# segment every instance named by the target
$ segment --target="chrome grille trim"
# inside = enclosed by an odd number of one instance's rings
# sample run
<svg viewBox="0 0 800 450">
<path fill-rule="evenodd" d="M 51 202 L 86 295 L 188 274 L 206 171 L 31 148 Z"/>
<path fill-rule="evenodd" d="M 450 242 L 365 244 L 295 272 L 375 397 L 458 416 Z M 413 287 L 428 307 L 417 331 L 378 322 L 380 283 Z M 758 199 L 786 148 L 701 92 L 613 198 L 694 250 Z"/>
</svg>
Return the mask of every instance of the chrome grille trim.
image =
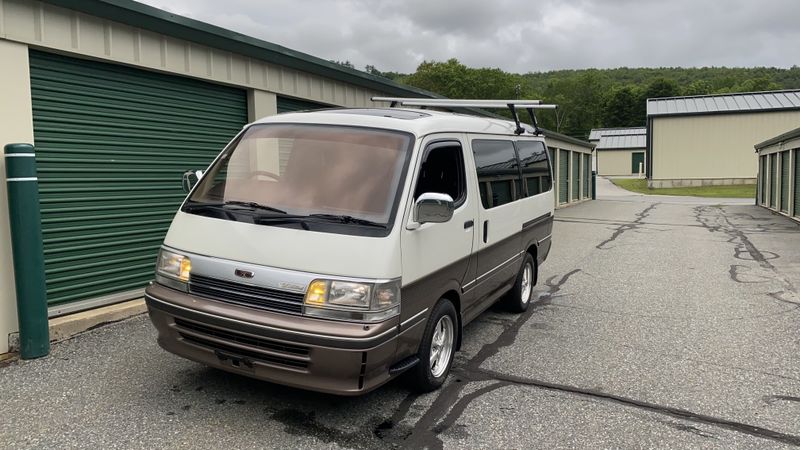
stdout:
<svg viewBox="0 0 800 450">
<path fill-rule="evenodd" d="M 263 287 L 192 274 L 189 281 L 189 293 L 215 300 L 261 309 L 299 314 L 302 312 L 304 298 L 304 294 L 300 293 L 284 291 Z"/>
</svg>

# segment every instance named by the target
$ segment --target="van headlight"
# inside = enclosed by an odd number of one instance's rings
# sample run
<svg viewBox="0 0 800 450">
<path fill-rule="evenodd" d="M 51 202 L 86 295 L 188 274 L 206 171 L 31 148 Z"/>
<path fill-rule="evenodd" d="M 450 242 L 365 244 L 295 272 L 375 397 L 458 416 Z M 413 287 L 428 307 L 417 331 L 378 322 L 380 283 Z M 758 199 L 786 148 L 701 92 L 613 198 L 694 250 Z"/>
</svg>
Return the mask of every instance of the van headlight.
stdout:
<svg viewBox="0 0 800 450">
<path fill-rule="evenodd" d="M 187 284 L 189 280 L 191 269 L 191 261 L 189 257 L 162 248 L 159 252 L 156 269 L 156 282 L 169 287 L 183 291 L 187 291 Z"/>
<path fill-rule="evenodd" d="M 366 283 L 337 280 L 315 280 L 309 285 L 305 298 L 305 314 L 311 316 L 347 320 L 374 322 L 383 321 L 400 313 L 400 279 L 387 282 L 377 283 Z"/>
</svg>

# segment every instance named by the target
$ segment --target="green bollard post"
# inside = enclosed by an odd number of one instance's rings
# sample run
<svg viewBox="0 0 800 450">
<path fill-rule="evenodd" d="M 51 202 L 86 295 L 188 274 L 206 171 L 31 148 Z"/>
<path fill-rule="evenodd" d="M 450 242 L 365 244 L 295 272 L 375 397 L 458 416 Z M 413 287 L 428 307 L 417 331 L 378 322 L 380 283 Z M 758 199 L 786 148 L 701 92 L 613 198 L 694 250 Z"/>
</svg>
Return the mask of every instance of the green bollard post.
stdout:
<svg viewBox="0 0 800 450">
<path fill-rule="evenodd" d="M 48 315 L 45 285 L 44 262 L 36 164 L 34 150 L 32 144 L 9 144 L 4 146 L 8 197 L 8 201 L 19 326 L 20 356 L 24 359 L 31 359 L 46 356 L 50 350 L 49 338 Z"/>
<path fill-rule="evenodd" d="M 596 171 L 592 171 L 591 179 L 592 181 L 592 194 L 591 196 L 592 200 L 596 200 L 596 179 L 597 173 Z"/>
</svg>

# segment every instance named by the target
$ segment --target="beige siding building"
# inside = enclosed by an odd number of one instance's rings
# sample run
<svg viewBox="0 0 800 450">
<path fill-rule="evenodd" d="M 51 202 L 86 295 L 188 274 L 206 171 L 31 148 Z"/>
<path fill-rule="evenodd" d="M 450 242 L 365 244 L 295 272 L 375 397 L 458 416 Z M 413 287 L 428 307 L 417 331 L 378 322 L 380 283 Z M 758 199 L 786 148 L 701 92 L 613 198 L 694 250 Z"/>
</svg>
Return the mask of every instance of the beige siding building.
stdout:
<svg viewBox="0 0 800 450">
<path fill-rule="evenodd" d="M 757 203 L 774 211 L 800 221 L 800 127 L 755 145 L 756 152 L 758 157 L 758 186 Z"/>
<path fill-rule="evenodd" d="M 372 96 L 432 97 L 436 95 L 290 49 L 134 2 L 123 0 L 0 0 L 0 148 L 10 143 L 31 143 L 35 146 L 39 195 L 41 212 L 48 313 L 51 318 L 139 298 L 145 285 L 152 279 L 156 254 L 176 209 L 184 197 L 179 180 L 184 170 L 206 167 L 244 124 L 262 117 L 287 111 L 331 107 L 383 107 L 387 104 L 371 102 Z M 0 287 L 0 355 L 7 352 L 18 328 L 11 243 L 4 160 L 0 157 Z M 554 169 L 556 191 L 566 196 L 565 205 L 590 198 L 585 171 L 592 145 L 555 133 L 545 132 L 556 163 L 567 167 L 568 183 L 561 185 Z"/>
<path fill-rule="evenodd" d="M 758 160 L 752 149 L 754 145 L 800 124 L 800 90 L 687 97 L 649 99 L 647 104 L 648 124 L 647 176 L 651 187 L 694 186 L 713 184 L 736 184 L 755 183 L 758 169 Z"/>
<path fill-rule="evenodd" d="M 590 133 L 590 139 L 596 135 L 597 141 L 595 149 L 596 169 L 598 175 L 607 176 L 629 176 L 643 174 L 646 166 L 646 127 L 631 127 L 629 128 L 617 128 L 595 129 Z"/>
</svg>

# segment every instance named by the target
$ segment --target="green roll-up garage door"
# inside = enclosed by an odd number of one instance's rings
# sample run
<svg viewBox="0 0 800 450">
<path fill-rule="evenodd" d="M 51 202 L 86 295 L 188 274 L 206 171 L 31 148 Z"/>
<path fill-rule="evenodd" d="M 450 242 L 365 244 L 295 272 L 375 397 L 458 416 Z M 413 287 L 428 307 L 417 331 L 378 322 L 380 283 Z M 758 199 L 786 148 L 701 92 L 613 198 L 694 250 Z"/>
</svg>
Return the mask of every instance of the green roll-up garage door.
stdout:
<svg viewBox="0 0 800 450">
<path fill-rule="evenodd" d="M 156 254 L 173 215 L 185 195 L 181 188 L 181 175 L 186 169 L 205 168 L 247 121 L 246 92 L 237 89 L 115 65 L 75 59 L 33 51 L 30 55 L 34 130 L 39 175 L 48 303 L 52 306 L 80 300 L 97 298 L 139 289 L 152 279 Z"/>
<path fill-rule="evenodd" d="M 789 151 L 785 151 L 780 154 L 781 160 L 781 198 L 780 203 L 781 205 L 780 210 L 784 212 L 788 212 L 790 185 L 790 155 Z"/>
<path fill-rule="evenodd" d="M 564 150 L 559 150 L 559 203 L 567 203 L 569 198 L 568 196 L 569 180 L 569 152 Z"/>
<path fill-rule="evenodd" d="M 279 96 L 277 99 L 277 109 L 278 113 L 319 109 L 324 108 L 329 108 L 330 106 L 326 105 L 302 100 Z"/>
<path fill-rule="evenodd" d="M 794 153 L 794 211 L 793 215 L 800 218 L 800 150 L 795 150 Z"/>
<path fill-rule="evenodd" d="M 573 152 L 572 167 L 572 181 L 573 185 L 572 196 L 572 200 L 576 200 L 579 199 L 581 190 L 580 187 L 581 182 L 580 171 L 580 153 Z"/>
<path fill-rule="evenodd" d="M 643 170 L 645 158 L 645 154 L 642 152 L 635 152 L 631 154 L 631 175 L 638 175 L 640 172 L 640 165 Z"/>
<path fill-rule="evenodd" d="M 761 205 L 767 205 L 767 156 L 761 156 L 758 161 L 759 166 L 758 169 L 759 184 L 758 195 L 758 203 Z"/>
<path fill-rule="evenodd" d="M 584 198 L 590 198 L 591 173 L 591 155 L 585 153 L 584 158 L 584 169 L 583 171 L 584 175 L 583 180 L 584 178 L 583 190 L 584 194 Z"/>
<path fill-rule="evenodd" d="M 770 174 L 769 185 L 769 205 L 772 209 L 776 207 L 777 188 L 776 179 L 777 174 L 776 161 L 776 154 L 769 154 L 769 170 Z"/>
</svg>

